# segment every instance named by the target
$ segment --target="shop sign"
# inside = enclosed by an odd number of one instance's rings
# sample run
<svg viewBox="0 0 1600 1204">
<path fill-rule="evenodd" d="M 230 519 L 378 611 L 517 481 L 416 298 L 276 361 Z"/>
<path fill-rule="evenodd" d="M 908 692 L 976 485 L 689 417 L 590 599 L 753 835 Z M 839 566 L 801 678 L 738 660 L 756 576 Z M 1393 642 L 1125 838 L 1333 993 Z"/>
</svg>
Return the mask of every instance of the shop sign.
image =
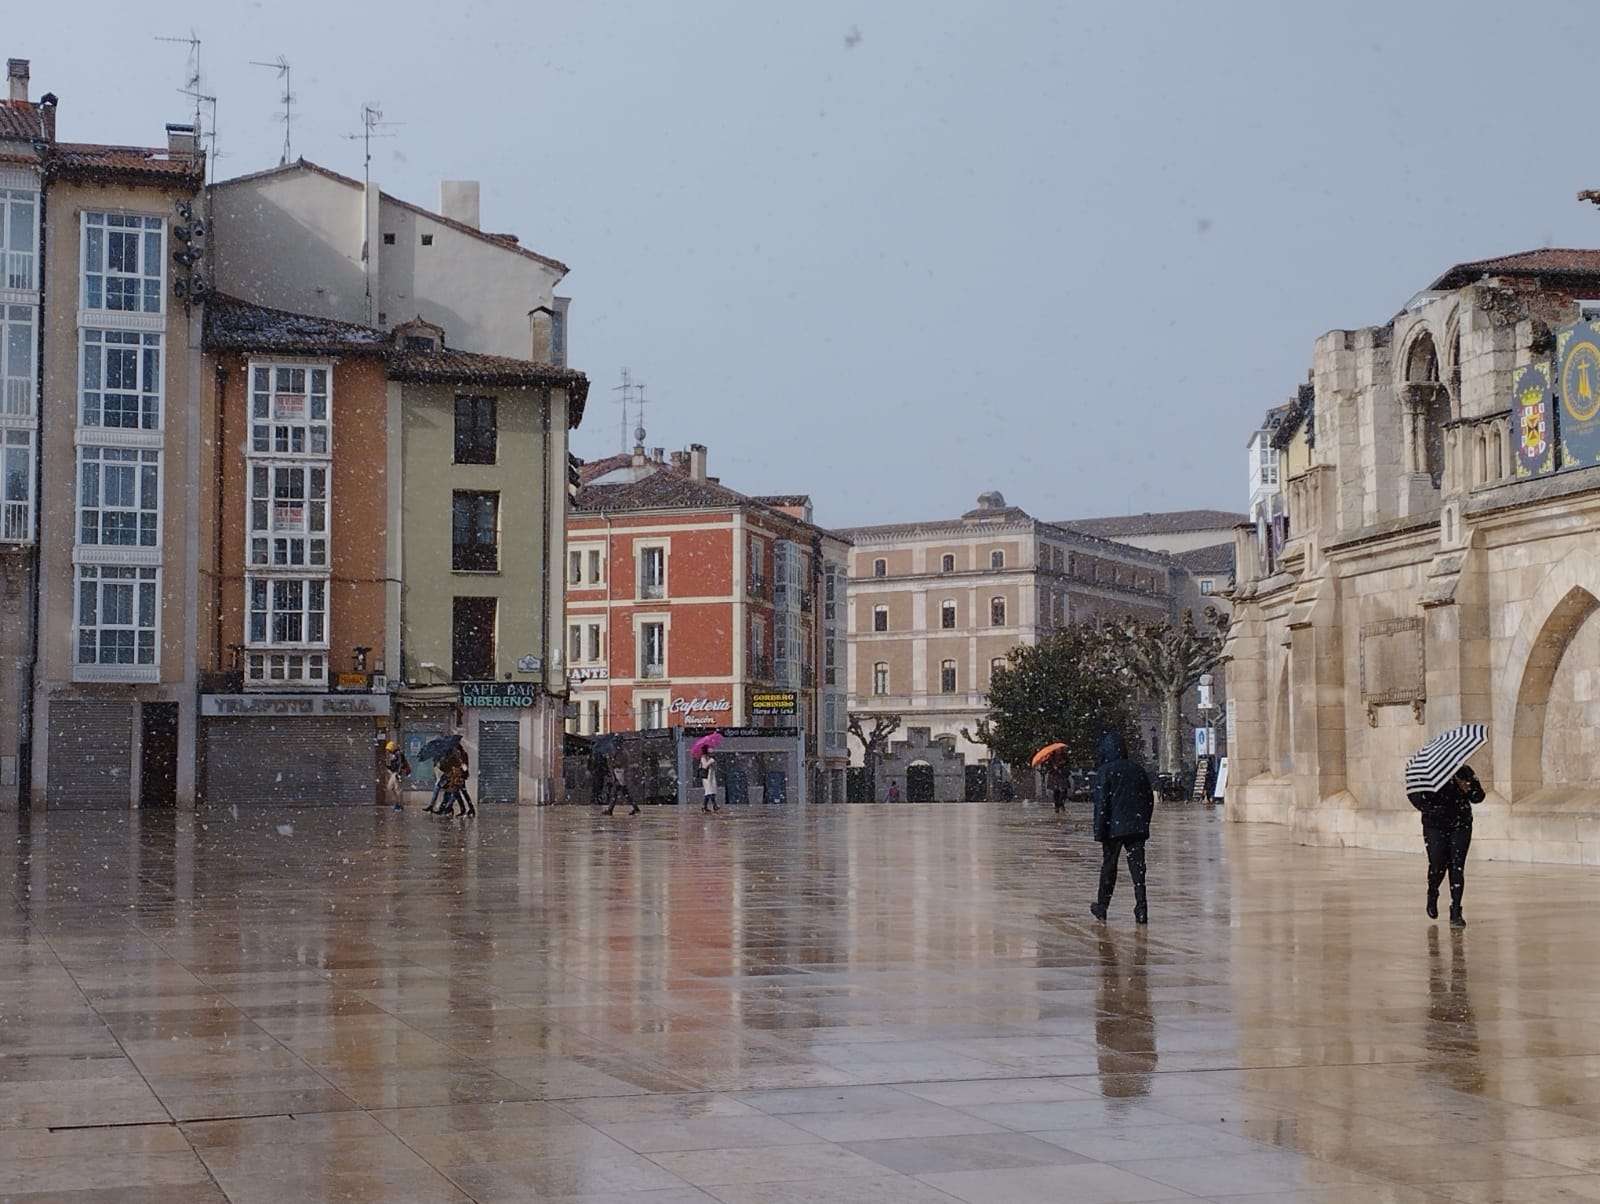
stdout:
<svg viewBox="0 0 1600 1204">
<path fill-rule="evenodd" d="M 798 707 L 798 699 L 797 692 L 792 690 L 779 690 L 775 691 L 755 691 L 750 694 L 750 711 L 752 715 L 760 716 L 771 715 L 796 715 Z"/>
<path fill-rule="evenodd" d="M 370 687 L 370 680 L 367 674 L 351 672 L 335 674 L 334 689 L 341 692 L 366 692 Z"/>
<path fill-rule="evenodd" d="M 490 683 L 463 683 L 460 688 L 462 705 L 474 708 L 513 709 L 530 708 L 536 705 L 538 687 L 535 683 L 513 682 Z"/>
<path fill-rule="evenodd" d="M 672 699 L 668 708 L 669 714 L 681 716 L 680 722 L 687 725 L 701 725 L 714 724 L 718 716 L 732 711 L 732 702 L 725 698 L 713 698 L 701 696 L 691 698 L 679 696 Z"/>
<path fill-rule="evenodd" d="M 744 738 L 787 739 L 797 738 L 800 734 L 799 727 L 718 727 L 715 729 L 728 739 Z"/>
<path fill-rule="evenodd" d="M 382 716 L 390 714 L 389 695 L 361 694 L 344 695 L 328 694 L 300 695 L 256 694 L 208 694 L 201 696 L 200 715 L 209 717 Z"/>
<path fill-rule="evenodd" d="M 591 666 L 593 667 L 573 668 L 569 671 L 569 681 L 575 684 L 595 680 L 609 680 L 609 666 Z"/>
</svg>

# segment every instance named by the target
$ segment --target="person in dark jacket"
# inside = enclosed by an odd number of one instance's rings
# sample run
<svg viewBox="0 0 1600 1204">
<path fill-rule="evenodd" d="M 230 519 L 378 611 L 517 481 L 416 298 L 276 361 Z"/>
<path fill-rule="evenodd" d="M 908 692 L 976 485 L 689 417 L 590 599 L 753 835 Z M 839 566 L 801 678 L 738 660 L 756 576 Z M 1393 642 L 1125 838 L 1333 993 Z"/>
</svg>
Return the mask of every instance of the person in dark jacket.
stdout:
<svg viewBox="0 0 1600 1204">
<path fill-rule="evenodd" d="M 1142 767 L 1128 758 L 1126 745 L 1121 736 L 1108 731 L 1097 748 L 1098 765 L 1093 796 L 1093 836 L 1103 847 L 1098 897 L 1090 909 L 1096 919 L 1105 920 L 1118 876 L 1118 861 L 1124 850 L 1135 895 L 1135 921 L 1140 924 L 1148 923 L 1145 848 L 1154 807 L 1154 794 L 1150 779 Z"/>
<path fill-rule="evenodd" d="M 1449 922 L 1452 927 L 1466 927 L 1462 906 L 1464 890 L 1464 866 L 1472 836 L 1473 817 L 1471 807 L 1485 799 L 1485 791 L 1470 765 L 1463 765 L 1453 778 L 1438 791 L 1414 793 L 1408 796 L 1421 813 L 1422 830 L 1428 859 L 1426 911 L 1429 918 L 1438 919 L 1438 888 L 1448 873 L 1451 898 Z"/>
</svg>

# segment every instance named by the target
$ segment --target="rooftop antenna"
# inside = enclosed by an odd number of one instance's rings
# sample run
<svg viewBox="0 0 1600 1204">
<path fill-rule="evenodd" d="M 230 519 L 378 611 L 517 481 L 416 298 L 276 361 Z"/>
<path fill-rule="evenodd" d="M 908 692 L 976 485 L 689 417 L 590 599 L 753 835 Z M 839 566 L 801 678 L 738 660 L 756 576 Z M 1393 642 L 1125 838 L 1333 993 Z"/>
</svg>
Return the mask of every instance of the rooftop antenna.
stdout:
<svg viewBox="0 0 1600 1204">
<path fill-rule="evenodd" d="M 635 439 L 637 445 L 643 446 L 646 438 L 646 432 L 644 424 L 645 385 L 641 383 L 636 386 L 636 416 Z"/>
<path fill-rule="evenodd" d="M 397 136 L 391 132 L 378 132 L 382 130 L 389 130 L 404 123 L 385 120 L 379 102 L 371 101 L 362 106 L 361 112 L 363 132 L 343 135 L 346 140 L 362 140 L 364 147 L 364 184 L 370 185 L 370 166 L 372 159 L 370 143 L 374 138 L 388 138 Z"/>
<path fill-rule="evenodd" d="M 214 182 L 216 160 L 221 156 L 217 148 L 217 98 L 201 91 L 202 76 L 200 55 L 201 41 L 192 28 L 187 37 L 180 37 L 156 35 L 155 40 L 162 42 L 187 45 L 189 49 L 185 85 L 177 91 L 195 101 L 193 121 L 197 137 L 202 137 L 209 140 L 208 161 L 211 177 Z M 211 105 L 212 120 L 208 128 L 201 122 L 202 104 Z"/>
<path fill-rule="evenodd" d="M 280 167 L 288 164 L 292 157 L 291 146 L 292 106 L 295 98 L 292 89 L 291 67 L 285 55 L 280 54 L 275 61 L 268 62 L 252 60 L 251 65 L 273 69 L 277 72 L 277 77 L 283 81 L 283 91 L 281 99 L 284 109 L 282 120 L 285 126 L 285 137 L 280 162 Z"/>
<path fill-rule="evenodd" d="M 621 451 L 625 454 L 629 451 L 628 436 L 628 407 L 634 396 L 635 390 L 643 388 L 632 381 L 631 370 L 626 366 L 622 370 L 622 384 L 611 390 L 622 395 L 616 399 L 620 404 L 620 420 L 619 424 Z M 641 443 L 643 438 L 642 432 L 639 437 Z"/>
</svg>

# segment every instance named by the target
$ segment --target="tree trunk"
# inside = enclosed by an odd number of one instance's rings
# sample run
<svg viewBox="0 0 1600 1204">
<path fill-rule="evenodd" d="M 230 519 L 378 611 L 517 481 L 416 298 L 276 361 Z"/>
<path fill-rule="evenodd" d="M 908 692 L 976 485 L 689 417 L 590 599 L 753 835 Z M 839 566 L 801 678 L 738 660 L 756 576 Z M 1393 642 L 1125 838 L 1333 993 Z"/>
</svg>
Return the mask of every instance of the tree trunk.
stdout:
<svg viewBox="0 0 1600 1204">
<path fill-rule="evenodd" d="M 1161 703 L 1162 735 L 1162 746 L 1159 771 L 1166 773 L 1178 773 L 1182 766 L 1182 737 L 1181 704 L 1183 691 L 1169 688 L 1163 692 Z"/>
</svg>

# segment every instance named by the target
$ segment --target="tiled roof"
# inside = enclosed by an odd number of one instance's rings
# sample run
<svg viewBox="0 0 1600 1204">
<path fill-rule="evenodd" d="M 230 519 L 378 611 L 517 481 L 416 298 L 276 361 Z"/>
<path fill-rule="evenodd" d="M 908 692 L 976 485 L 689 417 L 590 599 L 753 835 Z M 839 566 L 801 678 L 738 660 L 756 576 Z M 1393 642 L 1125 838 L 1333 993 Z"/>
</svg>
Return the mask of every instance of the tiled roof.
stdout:
<svg viewBox="0 0 1600 1204">
<path fill-rule="evenodd" d="M 256 305 L 226 296 L 214 298 L 206 305 L 204 348 L 213 351 L 271 351 L 310 354 L 371 354 L 385 357 L 389 379 L 403 382 L 515 387 L 549 385 L 567 389 L 570 427 L 581 421 L 589 384 L 582 372 L 512 358 L 447 349 L 395 348 L 390 333 L 380 329 Z"/>
<path fill-rule="evenodd" d="M 1055 525 L 1109 539 L 1130 536 L 1185 533 L 1199 531 L 1229 529 L 1239 523 L 1248 521 L 1248 517 L 1241 513 L 1202 509 L 1183 511 L 1057 521 Z"/>
<path fill-rule="evenodd" d="M 714 480 L 698 480 L 668 465 L 656 464 L 655 471 L 634 481 L 586 485 L 581 488 L 573 504 L 574 513 L 587 513 L 651 510 L 728 510 L 748 507 L 770 512 L 785 521 L 817 530 L 826 530 L 778 509 L 771 498 L 758 498 L 743 494 Z M 829 535 L 848 541 L 848 537 L 839 531 L 826 531 Z M 625 456 L 607 460 L 632 460 Z"/>
<path fill-rule="evenodd" d="M 1446 271 L 1429 289 L 1434 290 L 1455 289 L 1486 276 L 1583 277 L 1600 278 L 1600 250 L 1545 248 L 1479 261 L 1457 264 Z"/>
<path fill-rule="evenodd" d="M 216 296 L 207 303 L 203 337 L 206 350 L 267 351 L 313 354 L 386 354 L 393 344 L 388 332 L 366 326 L 254 305 L 231 297 Z"/>
<path fill-rule="evenodd" d="M 603 458 L 585 462 L 580 469 L 580 484 L 586 485 L 598 478 L 618 469 L 630 466 L 632 462 L 632 456 L 627 453 L 618 453 Z"/>
<path fill-rule="evenodd" d="M 1054 524 L 1035 519 L 1019 508 L 1005 507 L 997 510 L 973 512 L 997 515 L 994 519 L 956 519 L 838 528 L 836 533 L 856 544 L 891 544 L 916 539 L 933 539 L 947 536 L 956 539 L 969 538 L 996 531 L 1034 533 L 1043 537 L 1149 564 L 1171 564 L 1172 558 L 1168 553 L 1119 543 L 1111 539 L 1060 524 Z"/>
<path fill-rule="evenodd" d="M 41 135 L 41 122 L 43 118 L 40 106 L 31 102 L 0 99 L 0 140 L 30 140 Z"/>
<path fill-rule="evenodd" d="M 137 177 L 187 184 L 198 188 L 204 180 L 204 159 L 172 154 L 166 149 L 65 143 L 56 143 L 50 155 L 51 168 L 58 174 L 73 177 Z"/>
<path fill-rule="evenodd" d="M 809 506 L 812 500 L 808 495 L 796 494 L 788 494 L 786 495 L 758 495 L 753 499 L 772 507 L 800 507 Z"/>
<path fill-rule="evenodd" d="M 383 200 L 464 234 L 490 243 L 551 268 L 565 276 L 571 269 L 559 261 L 521 246 L 517 236 L 510 234 L 490 233 L 386 193 L 380 193 Z M 361 182 L 300 157 L 296 162 L 222 181 L 212 187 L 220 188 L 296 171 L 310 171 L 354 189 L 363 189 Z"/>
<path fill-rule="evenodd" d="M 1194 575 L 1215 575 L 1231 573 L 1233 569 L 1235 548 L 1232 541 L 1184 551 L 1172 553 L 1172 558 Z"/>
</svg>

